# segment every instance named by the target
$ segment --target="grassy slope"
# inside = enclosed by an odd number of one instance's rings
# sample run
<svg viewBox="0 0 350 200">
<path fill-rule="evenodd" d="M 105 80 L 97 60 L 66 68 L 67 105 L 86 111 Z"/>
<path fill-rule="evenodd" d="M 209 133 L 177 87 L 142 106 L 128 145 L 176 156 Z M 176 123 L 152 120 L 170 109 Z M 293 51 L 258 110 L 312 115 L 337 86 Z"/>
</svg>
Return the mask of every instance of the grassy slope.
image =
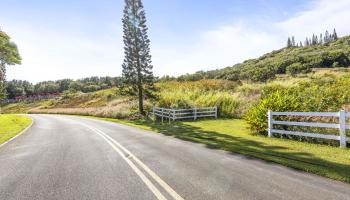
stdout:
<svg viewBox="0 0 350 200">
<path fill-rule="evenodd" d="M 295 141 L 276 138 L 271 139 L 261 136 L 257 136 L 251 135 L 246 123 L 242 120 L 235 119 L 207 120 L 191 122 L 177 122 L 170 125 L 166 123 L 163 124 L 151 121 L 131 121 L 103 118 L 97 118 L 104 120 L 121 123 L 140 128 L 153 131 L 184 140 L 205 144 L 209 148 L 220 149 L 235 153 L 238 153 L 274 162 L 286 166 L 297 169 L 338 180 L 350 183 L 350 149 L 345 149 L 321 145 L 305 143 Z"/>
<path fill-rule="evenodd" d="M 88 93 L 72 93 L 64 95 L 60 98 L 55 100 L 44 100 L 31 103 L 22 102 L 4 105 L 2 108 L 2 113 L 40 113 L 63 114 L 88 115 L 104 117 L 120 118 L 124 118 L 128 116 L 132 115 L 132 109 L 137 105 L 135 100 L 131 98 L 118 95 L 116 87 L 111 89 L 101 90 L 96 92 Z"/>
<path fill-rule="evenodd" d="M 1 144 L 5 142 L 15 136 L 27 127 L 32 123 L 32 119 L 28 117 L 16 115 L 0 115 L 0 144 Z"/>
<path fill-rule="evenodd" d="M 286 48 L 268 53 L 256 59 L 251 59 L 227 68 L 203 72 L 198 72 L 197 75 L 201 77 L 234 80 L 238 79 L 241 80 L 256 80 L 263 81 L 272 78 L 278 74 L 284 74 L 293 71 L 298 74 L 305 71 L 308 71 L 313 68 L 342 67 L 349 67 L 350 61 L 350 36 L 345 36 L 333 42 L 331 42 L 326 45 L 320 45 L 298 48 Z M 197 77 L 195 73 L 189 76 Z"/>
</svg>

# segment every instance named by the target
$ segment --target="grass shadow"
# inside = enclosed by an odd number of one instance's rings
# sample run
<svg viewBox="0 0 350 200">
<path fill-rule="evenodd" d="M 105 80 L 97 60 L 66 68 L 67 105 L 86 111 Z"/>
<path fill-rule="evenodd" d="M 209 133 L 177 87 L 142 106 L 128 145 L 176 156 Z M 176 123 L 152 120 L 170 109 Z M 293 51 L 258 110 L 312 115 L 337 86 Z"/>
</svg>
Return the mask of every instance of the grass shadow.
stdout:
<svg viewBox="0 0 350 200">
<path fill-rule="evenodd" d="M 154 131 L 168 136 L 172 136 L 179 139 L 198 143 L 205 144 L 207 148 L 225 150 L 234 153 L 242 154 L 248 156 L 247 159 L 257 158 L 284 165 L 292 168 L 309 172 L 324 176 L 345 182 L 350 183 L 350 165 L 337 163 L 321 158 L 307 152 L 302 152 L 290 151 L 287 147 L 272 145 L 267 143 L 256 141 L 254 139 L 220 133 L 215 131 L 208 131 L 201 128 L 189 125 L 181 122 L 177 122 L 170 124 L 165 123 L 163 124 L 151 121 L 135 121 L 134 124 L 141 126 L 146 126 L 150 128 Z"/>
</svg>

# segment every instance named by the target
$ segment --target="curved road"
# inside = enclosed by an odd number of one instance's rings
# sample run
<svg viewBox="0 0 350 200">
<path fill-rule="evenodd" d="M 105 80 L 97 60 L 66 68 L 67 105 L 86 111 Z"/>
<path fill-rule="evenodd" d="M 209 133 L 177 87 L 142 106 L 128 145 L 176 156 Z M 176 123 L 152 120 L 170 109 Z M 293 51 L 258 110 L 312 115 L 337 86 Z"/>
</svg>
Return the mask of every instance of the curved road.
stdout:
<svg viewBox="0 0 350 200">
<path fill-rule="evenodd" d="M 123 200 L 174 199 L 178 200 L 185 199 L 191 200 L 222 199 L 234 200 L 245 199 L 264 199 L 268 200 L 281 199 L 313 200 L 350 199 L 350 185 L 305 173 L 259 160 L 251 159 L 221 151 L 208 149 L 202 145 L 184 141 L 158 134 L 119 124 L 91 119 L 67 116 L 45 115 L 32 115 L 34 122 L 33 126 L 21 136 L 0 148 L 0 200 L 7 200 L 105 200 Z"/>
</svg>

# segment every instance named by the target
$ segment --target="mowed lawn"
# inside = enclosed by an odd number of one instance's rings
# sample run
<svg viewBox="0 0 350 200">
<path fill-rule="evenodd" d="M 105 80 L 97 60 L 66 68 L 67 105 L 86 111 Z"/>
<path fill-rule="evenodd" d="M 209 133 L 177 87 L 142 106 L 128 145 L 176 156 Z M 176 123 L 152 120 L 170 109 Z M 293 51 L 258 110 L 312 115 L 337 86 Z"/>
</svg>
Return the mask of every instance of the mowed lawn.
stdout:
<svg viewBox="0 0 350 200">
<path fill-rule="evenodd" d="M 32 119 L 26 116 L 14 115 L 0 114 L 0 144 L 1 144 L 7 141 L 15 136 L 22 131 L 32 123 Z"/>
<path fill-rule="evenodd" d="M 237 153 L 247 155 L 247 159 L 251 159 L 252 157 L 261 159 L 284 165 L 292 168 L 316 174 L 345 182 L 350 183 L 350 149 L 300 142 L 291 140 L 251 135 L 248 127 L 244 120 L 231 119 L 213 120 L 207 120 L 191 122 L 178 122 L 169 124 L 150 121 L 127 121 L 111 119 L 103 119 L 106 120 L 122 123 L 171 136 L 184 140 L 205 144 L 208 148 L 225 150 L 233 153 Z"/>
</svg>

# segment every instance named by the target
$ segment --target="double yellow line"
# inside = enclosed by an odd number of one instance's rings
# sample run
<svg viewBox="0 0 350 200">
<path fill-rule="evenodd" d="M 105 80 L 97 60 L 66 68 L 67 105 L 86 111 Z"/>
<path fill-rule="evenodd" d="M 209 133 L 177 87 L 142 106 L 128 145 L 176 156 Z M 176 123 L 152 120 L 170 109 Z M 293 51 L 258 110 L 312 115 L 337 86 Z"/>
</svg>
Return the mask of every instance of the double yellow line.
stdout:
<svg viewBox="0 0 350 200">
<path fill-rule="evenodd" d="M 133 170 L 141 179 L 155 196 L 156 196 L 158 200 L 168 200 L 164 196 L 150 180 L 140 169 L 141 168 L 142 169 L 155 181 L 175 200 L 185 200 L 176 192 L 164 181 L 154 172 L 148 167 L 140 160 L 128 150 L 115 140 L 108 135 L 102 131 L 93 127 L 83 124 L 86 127 L 101 137 L 120 155 Z"/>
</svg>

